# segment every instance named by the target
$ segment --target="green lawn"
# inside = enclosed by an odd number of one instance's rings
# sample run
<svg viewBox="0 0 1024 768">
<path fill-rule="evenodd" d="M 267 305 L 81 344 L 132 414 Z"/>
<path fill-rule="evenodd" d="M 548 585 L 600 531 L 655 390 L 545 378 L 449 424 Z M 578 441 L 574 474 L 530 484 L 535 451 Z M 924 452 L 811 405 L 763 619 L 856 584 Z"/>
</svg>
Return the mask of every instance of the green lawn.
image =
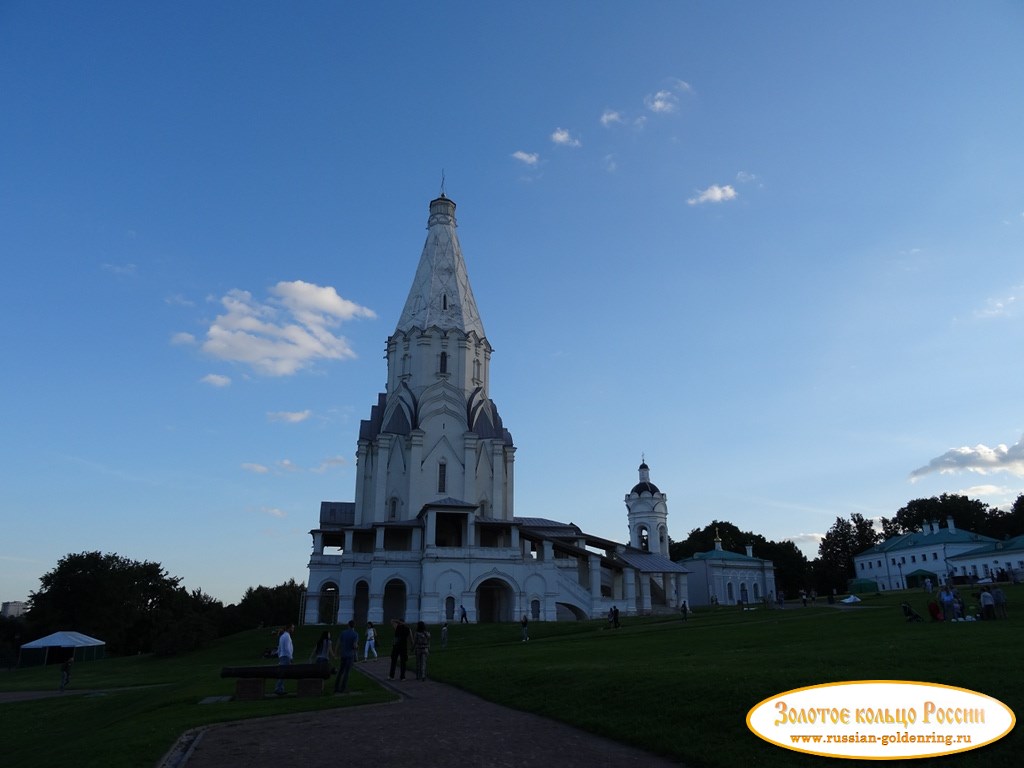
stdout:
<svg viewBox="0 0 1024 768">
<path fill-rule="evenodd" d="M 430 658 L 432 676 L 517 708 L 560 719 L 608 737 L 672 757 L 690 766 L 785 766 L 818 765 L 831 759 L 792 752 L 766 743 L 747 730 L 745 718 L 750 707 L 775 694 L 797 687 L 846 680 L 879 679 L 912 680 L 956 685 L 997 697 L 1016 712 L 1024 711 L 1020 669 L 1022 616 L 1012 613 L 1008 621 L 961 623 L 905 623 L 898 604 L 909 598 L 918 612 L 926 617 L 924 597 L 919 593 L 866 597 L 857 609 L 787 606 L 785 610 L 742 611 L 735 608 L 699 611 L 690 620 L 628 619 L 617 632 L 600 623 L 530 625 L 531 642 L 520 643 L 518 626 L 454 628 L 448 651 L 437 651 Z M 914 761 L 913 765 L 972 766 L 987 768 L 1024 765 L 1024 742 L 1015 731 L 996 744 L 953 756 Z M 1024 587 L 1007 590 L 1011 609 L 1024 598 Z"/>
<path fill-rule="evenodd" d="M 136 768 L 155 765 L 185 731 L 205 724 L 263 716 L 394 700 L 395 696 L 359 675 L 351 675 L 349 687 L 353 695 L 342 697 L 268 699 L 261 702 L 227 702 L 199 704 L 204 698 L 231 695 L 235 681 L 218 677 L 222 666 L 273 664 L 260 656 L 264 649 L 277 644 L 266 629 L 227 637 L 205 650 L 177 658 L 159 659 L 149 656 L 109 659 L 75 664 L 71 691 L 96 690 L 97 695 L 66 695 L 34 701 L 0 704 L 0 716 L 4 745 L 0 761 L 5 766 L 100 768 Z M 59 668 L 51 665 L 0 673 L 0 691 L 53 690 L 59 685 Z M 295 638 L 299 662 L 313 648 L 321 628 L 303 627 Z M 294 694 L 297 682 L 289 680 L 288 689 Z"/>
<path fill-rule="evenodd" d="M 1024 596 L 1022 587 L 1009 589 L 1010 621 L 963 623 L 905 623 L 898 606 L 903 594 L 869 597 L 854 609 L 788 606 L 785 610 L 742 611 L 732 607 L 694 613 L 686 624 L 676 618 L 624 619 L 622 630 L 611 631 L 601 622 L 530 624 L 531 642 L 521 643 L 519 625 L 450 626 L 449 648 L 441 651 L 436 627 L 430 675 L 503 704 L 562 720 L 603 735 L 669 756 L 691 766 L 819 766 L 830 759 L 796 753 L 767 744 L 746 729 L 747 709 L 763 699 L 789 689 L 826 682 L 868 679 L 916 680 L 961 686 L 997 697 L 1015 711 L 1024 711 L 1019 662 L 1023 619 L 1014 610 Z M 106 690 L 102 696 L 70 696 L 1 706 L 6 766 L 153 766 L 182 732 L 198 725 L 248 717 L 381 701 L 390 697 L 360 675 L 352 675 L 355 697 L 199 704 L 202 697 L 231 694 L 234 682 L 218 678 L 220 666 L 263 662 L 258 653 L 272 642 L 264 629 L 224 639 L 208 650 L 177 659 L 132 658 L 110 659 L 76 666 L 73 686 Z M 912 764 L 988 768 L 1021 765 L 1023 743 L 1015 730 L 1001 741 L 978 750 Z M 52 666 L 0 674 L 0 690 L 55 688 L 59 672 Z M 301 628 L 296 642 L 300 657 L 314 645 L 319 629 Z M 910 596 L 920 614 L 925 615 L 923 596 Z"/>
</svg>

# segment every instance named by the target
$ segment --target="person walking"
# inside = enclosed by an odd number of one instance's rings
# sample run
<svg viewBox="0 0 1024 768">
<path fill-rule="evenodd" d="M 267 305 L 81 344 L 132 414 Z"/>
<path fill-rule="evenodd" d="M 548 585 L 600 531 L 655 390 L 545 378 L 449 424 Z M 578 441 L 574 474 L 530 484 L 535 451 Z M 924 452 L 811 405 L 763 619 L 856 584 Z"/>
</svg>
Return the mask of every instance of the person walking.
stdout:
<svg viewBox="0 0 1024 768">
<path fill-rule="evenodd" d="M 366 637 L 363 660 L 364 662 L 369 660 L 369 654 L 372 652 L 375 661 L 378 657 L 376 649 L 376 631 L 373 622 L 367 622 Z"/>
<path fill-rule="evenodd" d="M 394 631 L 394 636 L 391 654 L 391 662 L 389 674 L 389 679 L 393 680 L 396 672 L 396 667 L 398 667 L 400 674 L 400 681 L 405 679 L 408 656 L 408 647 L 411 633 L 409 628 L 401 619 L 393 619 L 392 624 Z"/>
<path fill-rule="evenodd" d="M 689 613 L 688 605 L 686 599 L 682 603 L 680 610 L 681 611 L 682 619 L 684 622 L 688 620 L 688 611 Z"/>
<path fill-rule="evenodd" d="M 335 657 L 330 632 L 325 629 L 321 635 L 314 650 L 314 657 L 313 662 L 318 665 L 329 666 L 331 658 Z"/>
<path fill-rule="evenodd" d="M 61 693 L 70 685 L 71 669 L 74 659 L 73 655 L 65 660 L 61 666 L 61 680 L 59 689 Z"/>
<path fill-rule="evenodd" d="M 529 640 L 528 629 L 528 618 L 526 614 L 523 614 L 521 620 L 521 626 L 522 642 L 525 642 Z"/>
<path fill-rule="evenodd" d="M 291 634 L 294 632 L 294 625 L 290 624 L 283 628 L 278 639 L 278 656 L 279 666 L 284 667 L 290 665 L 294 654 L 294 647 Z M 279 696 L 285 696 L 285 682 L 283 678 L 279 678 L 274 689 L 274 693 Z"/>
<path fill-rule="evenodd" d="M 418 621 L 413 642 L 413 649 L 415 654 L 416 664 L 416 679 L 419 681 L 426 681 L 427 658 L 429 654 L 430 634 L 424 622 Z"/>
<path fill-rule="evenodd" d="M 334 693 L 346 693 L 347 685 L 350 671 L 354 663 L 358 650 L 359 637 L 354 627 L 354 621 L 350 620 L 346 628 L 340 636 L 338 653 L 339 659 L 339 668 L 334 687 Z"/>
</svg>

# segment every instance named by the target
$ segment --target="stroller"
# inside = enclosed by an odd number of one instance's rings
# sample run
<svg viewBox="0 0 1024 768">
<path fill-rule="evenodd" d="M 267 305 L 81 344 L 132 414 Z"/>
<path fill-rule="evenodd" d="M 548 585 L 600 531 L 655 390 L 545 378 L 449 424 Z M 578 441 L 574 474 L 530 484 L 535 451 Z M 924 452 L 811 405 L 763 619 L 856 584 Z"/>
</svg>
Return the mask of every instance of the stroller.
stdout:
<svg viewBox="0 0 1024 768">
<path fill-rule="evenodd" d="M 907 602 L 903 602 L 901 606 L 906 622 L 923 622 L 922 618 Z"/>
</svg>

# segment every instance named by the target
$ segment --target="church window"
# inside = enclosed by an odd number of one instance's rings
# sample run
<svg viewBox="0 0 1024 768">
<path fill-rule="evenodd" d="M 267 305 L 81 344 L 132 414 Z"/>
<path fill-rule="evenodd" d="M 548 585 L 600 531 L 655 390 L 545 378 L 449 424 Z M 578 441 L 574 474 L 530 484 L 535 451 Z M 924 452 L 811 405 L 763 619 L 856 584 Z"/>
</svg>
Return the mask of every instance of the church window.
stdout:
<svg viewBox="0 0 1024 768">
<path fill-rule="evenodd" d="M 533 599 L 531 602 L 531 618 L 534 620 L 540 620 L 540 601 L 537 599 Z"/>
<path fill-rule="evenodd" d="M 447 295 L 443 293 L 442 300 L 442 309 L 445 311 L 449 310 L 448 309 L 448 302 Z"/>
<path fill-rule="evenodd" d="M 397 520 L 397 510 L 398 502 L 397 498 L 393 497 L 389 500 L 389 520 Z"/>
<path fill-rule="evenodd" d="M 639 543 L 641 550 L 645 551 L 649 551 L 649 538 L 648 529 L 645 527 L 641 527 L 639 530 Z"/>
<path fill-rule="evenodd" d="M 440 462 L 438 466 L 438 472 L 437 493 L 446 493 L 446 465 L 444 462 Z"/>
<path fill-rule="evenodd" d="M 439 362 L 439 372 L 443 374 L 447 373 L 448 365 L 448 357 L 446 352 L 441 352 Z"/>
</svg>

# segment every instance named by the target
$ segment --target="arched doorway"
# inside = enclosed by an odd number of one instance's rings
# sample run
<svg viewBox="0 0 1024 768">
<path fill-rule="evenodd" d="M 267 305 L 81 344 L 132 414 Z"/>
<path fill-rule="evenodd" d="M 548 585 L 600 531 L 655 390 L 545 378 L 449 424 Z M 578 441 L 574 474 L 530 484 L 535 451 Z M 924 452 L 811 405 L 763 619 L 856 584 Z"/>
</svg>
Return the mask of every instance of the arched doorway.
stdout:
<svg viewBox="0 0 1024 768">
<path fill-rule="evenodd" d="M 355 593 L 353 603 L 353 614 L 352 618 L 357 624 L 364 625 L 368 617 L 369 603 L 369 587 L 367 581 L 361 580 L 355 584 Z M 346 621 L 342 621 L 343 617 L 339 617 L 339 623 L 347 623 Z"/>
<path fill-rule="evenodd" d="M 392 579 L 385 586 L 383 598 L 383 623 L 386 624 L 393 619 L 397 619 L 405 621 L 407 594 L 406 586 L 404 582 L 398 579 Z"/>
<path fill-rule="evenodd" d="M 510 622 L 514 620 L 514 597 L 511 587 L 503 580 L 491 578 L 480 584 L 476 591 L 477 621 L 483 623 Z"/>
<path fill-rule="evenodd" d="M 452 596 L 448 596 L 445 601 L 445 617 L 447 621 L 453 622 L 455 619 L 455 598 Z"/>
<path fill-rule="evenodd" d="M 330 582 L 325 582 L 321 586 L 318 598 L 318 608 L 317 623 L 323 625 L 335 624 L 339 605 L 339 592 L 337 584 Z"/>
</svg>

